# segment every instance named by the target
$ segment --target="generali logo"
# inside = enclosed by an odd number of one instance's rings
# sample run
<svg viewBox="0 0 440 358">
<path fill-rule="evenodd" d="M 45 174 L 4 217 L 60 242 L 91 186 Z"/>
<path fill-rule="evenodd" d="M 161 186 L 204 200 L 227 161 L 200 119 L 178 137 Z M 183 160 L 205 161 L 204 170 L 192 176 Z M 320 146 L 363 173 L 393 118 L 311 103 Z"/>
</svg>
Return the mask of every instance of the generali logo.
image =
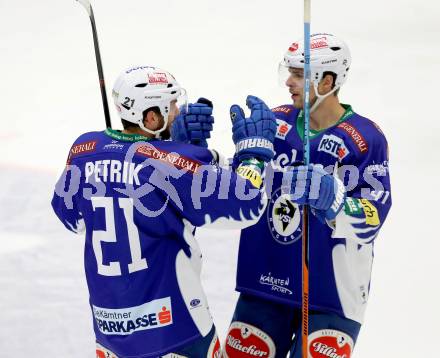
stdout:
<svg viewBox="0 0 440 358">
<path fill-rule="evenodd" d="M 96 147 L 97 141 L 87 141 L 89 142 L 80 143 L 73 146 L 70 151 L 69 154 L 67 161 L 67 165 L 70 165 L 71 161 L 72 158 L 82 153 L 87 153 L 92 152 L 96 150 Z"/>
<path fill-rule="evenodd" d="M 180 169 L 185 169 L 193 173 L 196 173 L 201 164 L 200 162 L 182 156 L 177 153 L 169 152 L 156 148 L 151 145 L 147 144 L 141 146 L 137 148 L 136 153 L 137 153 L 150 158 L 159 160 L 165 163 L 176 167 Z"/>
<path fill-rule="evenodd" d="M 73 155 L 77 155 L 81 153 L 90 152 L 94 151 L 96 148 L 97 141 L 89 141 L 87 142 L 81 143 L 73 146 L 70 152 Z"/>
<path fill-rule="evenodd" d="M 338 128 L 342 128 L 345 132 L 349 134 L 360 151 L 362 153 L 364 153 L 368 151 L 368 145 L 365 139 L 355 127 L 345 122 L 343 122 L 338 125 Z"/>
<path fill-rule="evenodd" d="M 273 108 L 272 111 L 274 113 L 283 113 L 288 114 L 294 110 L 290 107 L 286 106 L 278 106 L 280 107 Z"/>
</svg>

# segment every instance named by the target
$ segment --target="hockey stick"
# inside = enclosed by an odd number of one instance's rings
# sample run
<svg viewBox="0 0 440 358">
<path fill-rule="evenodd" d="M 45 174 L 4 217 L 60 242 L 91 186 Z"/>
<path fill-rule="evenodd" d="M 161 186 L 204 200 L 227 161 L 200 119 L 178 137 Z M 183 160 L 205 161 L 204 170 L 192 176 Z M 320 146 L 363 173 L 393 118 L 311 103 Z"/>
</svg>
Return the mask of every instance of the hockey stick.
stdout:
<svg viewBox="0 0 440 358">
<path fill-rule="evenodd" d="M 97 32 L 96 27 L 93 10 L 89 0 L 75 0 L 83 5 L 87 12 L 88 12 L 91 23 L 92 28 L 96 60 L 99 78 L 99 82 L 100 86 L 102 99 L 106 125 L 107 128 L 111 128 L 111 120 L 110 116 L 105 85 L 102 61 L 100 53 Z"/>
<path fill-rule="evenodd" d="M 304 0 L 304 77 L 305 81 L 304 92 L 304 140 L 303 144 L 304 158 L 304 163 L 307 167 L 310 162 L 310 148 L 309 137 L 310 115 L 310 84 L 311 80 L 310 59 L 310 33 L 311 11 L 311 0 Z M 308 336 L 309 310 L 309 216 L 309 208 L 305 205 L 303 209 L 302 242 L 302 358 L 308 358 Z"/>
</svg>

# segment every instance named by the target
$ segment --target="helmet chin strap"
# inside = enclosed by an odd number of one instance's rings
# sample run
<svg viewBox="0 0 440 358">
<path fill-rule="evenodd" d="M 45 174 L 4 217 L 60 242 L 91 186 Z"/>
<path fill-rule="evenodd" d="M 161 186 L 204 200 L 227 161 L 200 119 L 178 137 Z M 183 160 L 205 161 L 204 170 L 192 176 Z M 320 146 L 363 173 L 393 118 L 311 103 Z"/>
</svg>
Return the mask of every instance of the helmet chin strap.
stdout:
<svg viewBox="0 0 440 358">
<path fill-rule="evenodd" d="M 316 97 L 314 102 L 310 109 L 310 113 L 313 113 L 323 101 L 326 98 L 340 88 L 340 86 L 335 86 L 331 91 L 324 95 L 320 95 L 318 91 L 318 84 L 315 82 L 313 82 L 314 90 Z"/>
</svg>

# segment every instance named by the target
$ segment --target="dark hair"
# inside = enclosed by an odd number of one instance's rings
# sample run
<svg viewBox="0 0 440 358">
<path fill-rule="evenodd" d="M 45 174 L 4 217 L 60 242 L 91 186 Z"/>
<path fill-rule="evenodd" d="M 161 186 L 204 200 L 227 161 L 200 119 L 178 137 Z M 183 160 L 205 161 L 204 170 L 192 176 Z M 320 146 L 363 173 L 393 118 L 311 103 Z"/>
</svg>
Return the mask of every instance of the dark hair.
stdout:
<svg viewBox="0 0 440 358">
<path fill-rule="evenodd" d="M 335 84 L 337 76 L 334 72 L 329 71 L 325 71 L 322 78 L 325 78 L 325 76 L 330 75 L 332 77 L 333 81 L 331 89 L 332 87 L 332 90 L 335 86 Z"/>
<path fill-rule="evenodd" d="M 133 123 L 121 118 L 121 122 L 125 131 L 125 129 L 136 128 L 140 128 L 138 124 Z M 152 111 L 157 115 L 161 116 L 161 114 L 160 110 L 158 106 L 154 106 L 156 107 L 151 107 L 143 111 L 143 118 L 145 119 L 149 111 Z"/>
<path fill-rule="evenodd" d="M 330 75 L 331 76 L 333 80 L 331 88 L 332 90 L 335 86 L 335 84 L 337 76 L 336 73 L 329 71 L 325 71 L 322 78 L 325 78 L 326 75 Z M 332 94 L 335 96 L 337 96 L 339 92 L 339 89 L 338 89 Z"/>
</svg>

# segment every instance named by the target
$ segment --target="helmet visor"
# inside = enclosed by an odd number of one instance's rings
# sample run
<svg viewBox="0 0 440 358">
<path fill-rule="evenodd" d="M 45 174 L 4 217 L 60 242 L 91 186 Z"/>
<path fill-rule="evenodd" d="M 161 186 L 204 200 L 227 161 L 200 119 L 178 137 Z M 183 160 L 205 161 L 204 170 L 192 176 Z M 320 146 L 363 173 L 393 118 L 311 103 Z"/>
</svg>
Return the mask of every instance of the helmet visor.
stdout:
<svg viewBox="0 0 440 358">
<path fill-rule="evenodd" d="M 278 85 L 284 88 L 286 85 L 286 83 L 290 76 L 289 67 L 287 66 L 286 65 L 284 61 L 283 61 L 279 63 L 278 68 Z"/>
<path fill-rule="evenodd" d="M 283 61 L 279 63 L 278 70 L 278 79 L 280 86 L 284 87 L 288 86 L 287 81 L 292 77 L 294 78 L 296 83 L 296 87 L 303 87 L 304 85 L 304 77 L 303 79 L 304 72 L 303 68 L 292 67 L 287 65 L 285 61 Z"/>
<path fill-rule="evenodd" d="M 188 106 L 188 99 L 186 90 L 184 88 L 180 88 L 176 96 L 177 103 L 176 104 L 180 111 L 183 109 L 187 110 Z"/>
</svg>

